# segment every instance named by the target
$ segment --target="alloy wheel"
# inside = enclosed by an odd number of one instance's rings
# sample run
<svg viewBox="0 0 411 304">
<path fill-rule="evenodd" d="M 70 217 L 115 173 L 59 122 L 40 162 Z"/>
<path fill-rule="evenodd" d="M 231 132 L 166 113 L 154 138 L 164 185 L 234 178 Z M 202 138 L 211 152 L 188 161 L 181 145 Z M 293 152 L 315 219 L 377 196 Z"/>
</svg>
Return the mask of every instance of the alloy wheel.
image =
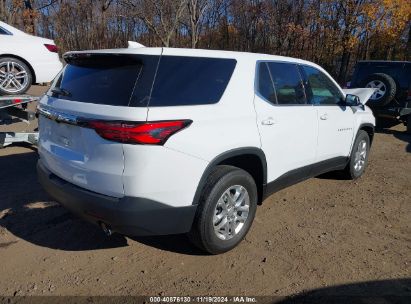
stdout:
<svg viewBox="0 0 411 304">
<path fill-rule="evenodd" d="M 354 170 L 358 172 L 359 171 L 360 171 L 364 168 L 366 160 L 367 154 L 367 143 L 365 140 L 361 140 L 358 145 L 355 153 L 354 164 Z"/>
<path fill-rule="evenodd" d="M 377 80 L 373 80 L 366 85 L 367 88 L 375 88 L 377 89 L 374 93 L 370 98 L 372 100 L 378 100 L 382 98 L 385 94 L 387 89 L 385 84 L 381 81 Z"/>
<path fill-rule="evenodd" d="M 29 80 L 29 76 L 27 72 L 23 66 L 16 62 L 9 61 L 4 62 L 0 63 L 0 88 L 8 93 L 15 93 L 20 91 L 27 86 Z"/>
<path fill-rule="evenodd" d="M 234 185 L 227 189 L 221 196 L 216 205 L 213 218 L 214 231 L 217 237 L 223 240 L 229 240 L 239 233 L 243 228 L 249 215 L 250 199 L 247 189 L 240 185 Z"/>
</svg>

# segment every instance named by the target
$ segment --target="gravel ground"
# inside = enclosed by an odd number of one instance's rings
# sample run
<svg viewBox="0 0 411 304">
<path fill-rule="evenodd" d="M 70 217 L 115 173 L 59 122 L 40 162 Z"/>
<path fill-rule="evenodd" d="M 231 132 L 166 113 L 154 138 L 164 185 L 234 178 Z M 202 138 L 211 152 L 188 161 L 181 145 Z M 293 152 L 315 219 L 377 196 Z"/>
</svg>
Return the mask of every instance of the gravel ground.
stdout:
<svg viewBox="0 0 411 304">
<path fill-rule="evenodd" d="M 0 151 L 0 254 L 1 261 L 0 296 L 22 295 L 247 295 L 286 296 L 310 290 L 325 288 L 337 292 L 341 286 L 351 286 L 350 292 L 367 295 L 367 286 L 374 286 L 372 293 L 379 292 L 411 296 L 411 136 L 405 134 L 404 126 L 398 127 L 376 134 L 371 153 L 369 166 L 364 176 L 356 181 L 347 181 L 331 175 L 314 178 L 274 194 L 259 207 L 253 226 L 245 240 L 235 250 L 219 256 L 206 256 L 191 246 L 184 236 L 133 238 L 116 235 L 108 238 L 96 227 L 76 218 L 48 197 L 37 182 L 35 168 L 37 157 L 35 148 L 24 146 L 8 147 Z M 35 88 L 38 94 L 44 88 Z"/>
</svg>

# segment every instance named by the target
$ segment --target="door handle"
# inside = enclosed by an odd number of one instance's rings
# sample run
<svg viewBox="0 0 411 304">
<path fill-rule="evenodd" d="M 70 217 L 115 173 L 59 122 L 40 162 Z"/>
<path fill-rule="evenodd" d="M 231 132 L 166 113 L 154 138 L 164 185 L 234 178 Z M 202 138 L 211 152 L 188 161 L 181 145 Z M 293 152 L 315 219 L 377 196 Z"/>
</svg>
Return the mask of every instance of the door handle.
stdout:
<svg viewBox="0 0 411 304">
<path fill-rule="evenodd" d="M 327 120 L 328 119 L 328 115 L 326 112 L 324 115 L 323 113 L 320 117 L 321 120 Z"/>
<path fill-rule="evenodd" d="M 269 118 L 267 119 L 266 119 L 262 121 L 261 122 L 262 125 L 274 125 L 275 123 L 274 119 L 270 118 Z"/>
</svg>

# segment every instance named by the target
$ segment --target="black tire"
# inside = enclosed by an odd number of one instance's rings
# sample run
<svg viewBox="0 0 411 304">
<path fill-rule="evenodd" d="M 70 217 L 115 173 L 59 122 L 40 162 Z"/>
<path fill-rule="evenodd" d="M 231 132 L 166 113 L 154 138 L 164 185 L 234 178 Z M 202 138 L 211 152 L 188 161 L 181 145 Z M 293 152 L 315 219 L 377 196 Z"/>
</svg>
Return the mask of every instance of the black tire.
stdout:
<svg viewBox="0 0 411 304">
<path fill-rule="evenodd" d="M 359 130 L 356 138 L 354 142 L 350 156 L 350 158 L 349 162 L 344 170 L 345 175 L 349 179 L 354 180 L 360 177 L 364 172 L 367 166 L 370 148 L 370 139 L 368 133 L 363 130 Z M 365 141 L 366 145 L 366 153 L 363 166 L 359 170 L 356 166 L 356 161 L 358 160 L 359 146 L 362 141 Z"/>
<path fill-rule="evenodd" d="M 381 82 L 384 84 L 385 88 L 385 93 L 377 99 L 373 99 L 371 97 L 367 105 L 372 106 L 370 107 L 375 106 L 379 107 L 384 106 L 388 104 L 393 100 L 395 96 L 397 91 L 397 87 L 395 82 L 393 78 L 390 76 L 386 74 L 382 73 L 376 73 L 369 76 L 362 82 L 361 86 L 364 87 L 370 87 L 370 84 L 375 81 L 377 82 Z"/>
<path fill-rule="evenodd" d="M 217 166 L 210 174 L 203 189 L 192 228 L 192 230 L 187 234 L 192 243 L 201 249 L 211 254 L 219 254 L 230 250 L 240 243 L 247 233 L 253 221 L 256 212 L 258 195 L 257 194 L 257 188 L 254 180 L 250 174 L 243 170 L 232 166 Z M 213 218 L 217 203 L 227 189 L 236 185 L 244 187 L 248 193 L 249 197 L 249 207 L 248 216 L 239 232 L 229 239 L 224 240 L 219 238 L 214 230 Z"/>
<path fill-rule="evenodd" d="M 11 57 L 6 57 L 4 58 L 0 58 L 0 70 L 4 72 L 0 74 L 0 95 L 20 95 L 26 93 L 30 87 L 34 78 L 30 69 L 25 63 L 18 59 Z M 16 75 L 16 73 L 25 72 L 27 76 L 24 76 L 24 78 L 17 78 L 13 80 L 22 87 L 17 87 L 12 84 L 6 86 L 6 83 L 2 88 L 2 84 L 6 79 L 6 73 L 9 74 L 7 68 L 7 63 L 14 63 L 15 67 L 12 72 L 13 75 L 19 77 L 24 75 Z"/>
<path fill-rule="evenodd" d="M 411 115 L 410 113 L 407 117 L 406 124 L 406 132 L 409 134 L 411 134 Z"/>
</svg>

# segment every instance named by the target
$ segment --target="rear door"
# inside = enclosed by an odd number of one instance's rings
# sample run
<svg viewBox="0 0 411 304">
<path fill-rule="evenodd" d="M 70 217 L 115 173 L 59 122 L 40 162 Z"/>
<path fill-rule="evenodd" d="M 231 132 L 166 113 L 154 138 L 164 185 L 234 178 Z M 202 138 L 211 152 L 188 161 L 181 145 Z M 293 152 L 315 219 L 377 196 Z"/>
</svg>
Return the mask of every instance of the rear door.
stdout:
<svg viewBox="0 0 411 304">
<path fill-rule="evenodd" d="M 345 106 L 341 103 L 344 99 L 344 95 L 334 82 L 324 73 L 318 69 L 310 66 L 302 65 L 301 67 L 306 79 L 306 87 L 308 102 L 313 105 L 317 112 L 317 122 L 319 130 L 318 137 L 318 144 L 316 162 L 335 159 L 348 156 L 350 151 L 353 135 L 354 111 L 349 107 Z"/>
<path fill-rule="evenodd" d="M 259 62 L 257 68 L 255 106 L 257 114 L 257 122 L 261 138 L 262 145 L 267 161 L 267 181 L 271 182 L 280 177 L 290 176 L 294 181 L 308 175 L 308 166 L 314 162 L 316 152 L 318 127 L 316 113 L 312 105 L 307 104 L 301 76 L 297 65 L 293 63 L 275 62 Z"/>
<path fill-rule="evenodd" d="M 165 147 L 189 154 L 210 161 L 216 156 L 229 150 L 242 147 L 259 146 L 259 139 L 256 135 L 255 114 L 253 107 L 253 77 L 250 73 L 249 63 L 219 52 L 198 52 L 193 56 L 193 52 L 177 49 L 164 48 L 150 99 L 148 117 L 148 121 L 165 120 L 188 119 L 193 121 L 189 128 L 173 136 L 166 142 Z M 232 136 L 235 134 L 241 134 L 241 136 Z"/>
<path fill-rule="evenodd" d="M 68 64 L 57 79 L 49 93 L 40 101 L 40 112 L 45 115 L 40 115 L 39 128 L 40 132 L 39 147 L 39 153 L 42 160 L 48 169 L 61 178 L 76 185 L 98 193 L 116 197 L 120 197 L 124 195 L 122 177 L 124 167 L 123 144 L 103 139 L 92 129 L 83 127 L 79 122 L 90 120 L 117 121 L 145 121 L 147 117 L 147 109 L 144 105 L 148 100 L 157 64 L 161 54 L 161 49 L 141 49 L 138 54 L 122 53 L 72 53 L 65 57 Z M 128 106 L 133 98 L 140 106 Z"/>
</svg>

